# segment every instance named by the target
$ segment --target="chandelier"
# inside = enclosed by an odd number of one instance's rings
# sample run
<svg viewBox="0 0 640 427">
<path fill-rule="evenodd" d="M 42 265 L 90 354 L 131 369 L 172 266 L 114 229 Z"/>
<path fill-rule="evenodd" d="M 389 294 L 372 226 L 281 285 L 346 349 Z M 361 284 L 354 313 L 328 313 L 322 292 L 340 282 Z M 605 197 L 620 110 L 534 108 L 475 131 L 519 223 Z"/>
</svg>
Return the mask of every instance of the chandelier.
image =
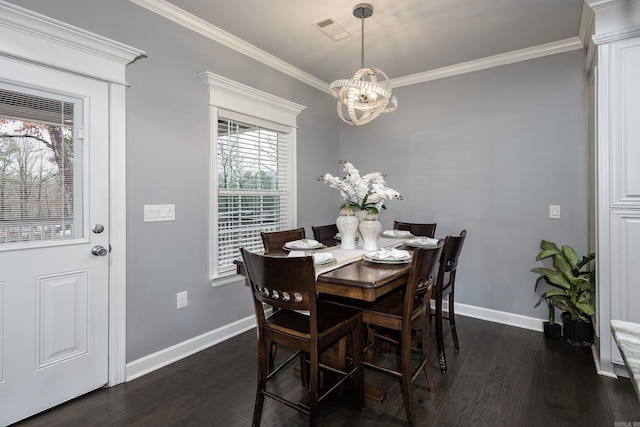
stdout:
<svg viewBox="0 0 640 427">
<path fill-rule="evenodd" d="M 372 121 L 382 113 L 394 111 L 398 104 L 397 98 L 393 95 L 387 75 L 378 68 L 364 68 L 364 20 L 373 15 L 373 7 L 369 4 L 363 3 L 355 6 L 353 10 L 353 15 L 361 20 L 361 36 L 362 40 L 361 55 L 361 67 L 352 78 L 336 80 L 330 84 L 330 92 L 337 100 L 337 112 L 339 116 L 345 123 L 356 126 L 363 125 Z"/>
</svg>

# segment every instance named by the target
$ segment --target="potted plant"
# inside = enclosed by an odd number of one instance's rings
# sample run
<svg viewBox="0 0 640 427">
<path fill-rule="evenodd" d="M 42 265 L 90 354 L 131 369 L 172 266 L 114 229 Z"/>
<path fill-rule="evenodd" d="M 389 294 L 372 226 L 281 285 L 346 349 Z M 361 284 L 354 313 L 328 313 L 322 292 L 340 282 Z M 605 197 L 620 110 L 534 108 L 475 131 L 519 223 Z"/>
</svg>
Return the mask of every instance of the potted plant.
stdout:
<svg viewBox="0 0 640 427">
<path fill-rule="evenodd" d="M 564 245 L 560 248 L 553 242 L 542 240 L 540 246 L 541 250 L 537 257 L 538 262 L 548 258 L 553 258 L 553 268 L 538 267 L 531 270 L 539 274 L 534 288 L 536 291 L 541 280 L 553 287 L 543 293 L 535 307 L 543 301 L 553 304 L 554 308 L 562 309 L 563 329 L 564 340 L 573 345 L 584 347 L 590 346 L 593 341 L 593 327 L 590 319 L 595 313 L 595 307 L 592 302 L 592 297 L 595 292 L 595 274 L 587 268 L 589 263 L 596 257 L 594 253 L 579 258 L 575 250 L 570 245 Z"/>
<path fill-rule="evenodd" d="M 549 320 L 543 323 L 543 328 L 545 336 L 552 338 L 560 338 L 562 334 L 561 333 L 561 325 L 555 322 L 555 306 L 552 300 L 547 300 L 548 307 L 549 311 Z"/>
</svg>

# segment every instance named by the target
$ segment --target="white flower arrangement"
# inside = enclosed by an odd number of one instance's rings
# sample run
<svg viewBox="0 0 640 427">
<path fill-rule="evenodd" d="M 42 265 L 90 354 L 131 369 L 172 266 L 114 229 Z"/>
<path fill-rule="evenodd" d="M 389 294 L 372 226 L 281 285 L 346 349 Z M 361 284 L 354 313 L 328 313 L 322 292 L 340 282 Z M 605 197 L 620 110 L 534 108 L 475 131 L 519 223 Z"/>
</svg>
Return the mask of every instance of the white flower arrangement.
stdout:
<svg viewBox="0 0 640 427">
<path fill-rule="evenodd" d="M 344 208 L 349 207 L 352 209 L 367 210 L 375 213 L 379 213 L 380 209 L 387 209 L 383 202 L 386 200 L 397 199 L 402 200 L 402 195 L 394 189 L 388 187 L 385 181 L 386 175 L 379 172 L 375 172 L 360 176 L 359 170 L 354 167 L 352 163 L 345 161 L 340 161 L 345 172 L 345 176 L 341 177 L 335 177 L 328 173 L 318 178 L 318 180 L 323 181 L 329 184 L 331 188 L 339 189 L 345 202 L 342 206 Z"/>
</svg>

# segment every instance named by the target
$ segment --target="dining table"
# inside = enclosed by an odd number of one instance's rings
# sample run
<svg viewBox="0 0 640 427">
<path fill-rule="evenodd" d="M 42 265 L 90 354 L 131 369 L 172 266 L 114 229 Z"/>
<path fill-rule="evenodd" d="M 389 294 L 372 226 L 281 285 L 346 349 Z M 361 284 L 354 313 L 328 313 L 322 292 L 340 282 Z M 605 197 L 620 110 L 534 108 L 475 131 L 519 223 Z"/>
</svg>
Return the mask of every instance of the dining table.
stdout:
<svg viewBox="0 0 640 427">
<path fill-rule="evenodd" d="M 316 290 L 319 296 L 327 295 L 368 302 L 372 302 L 405 284 L 408 279 L 411 262 L 375 262 L 366 256 L 373 251 L 365 251 L 360 245 L 353 249 L 342 249 L 340 245 L 328 247 L 324 246 L 317 249 L 304 251 L 305 254 L 322 253 L 330 253 L 334 261 L 324 265 L 316 265 Z M 412 236 L 388 234 L 383 233 L 378 240 L 378 248 L 387 250 L 398 249 L 413 250 L 404 242 Z M 386 397 L 386 391 L 382 388 L 366 383 L 365 388 L 365 397 L 368 402 L 380 405 Z M 270 256 L 291 256 L 291 251 L 285 248 L 269 253 Z M 246 275 L 243 264 L 241 259 L 235 261 L 238 274 Z"/>
</svg>

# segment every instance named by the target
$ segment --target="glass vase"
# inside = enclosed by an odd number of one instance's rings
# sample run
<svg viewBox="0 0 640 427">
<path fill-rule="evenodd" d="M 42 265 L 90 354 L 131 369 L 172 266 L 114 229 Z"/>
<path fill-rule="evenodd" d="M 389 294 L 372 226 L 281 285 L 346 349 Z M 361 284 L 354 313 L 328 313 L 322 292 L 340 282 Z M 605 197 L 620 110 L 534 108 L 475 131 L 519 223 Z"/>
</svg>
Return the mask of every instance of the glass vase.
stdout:
<svg viewBox="0 0 640 427">
<path fill-rule="evenodd" d="M 378 215 L 374 213 L 370 212 L 365 215 L 363 219 L 359 224 L 359 231 L 362 238 L 363 248 L 366 251 L 374 251 L 378 249 L 378 238 L 382 228 L 381 224 L 378 220 Z"/>
<path fill-rule="evenodd" d="M 341 239 L 341 249 L 356 249 L 356 237 L 359 222 L 352 209 L 350 208 L 343 208 L 340 213 L 340 216 L 337 218 L 336 223 Z"/>
</svg>

